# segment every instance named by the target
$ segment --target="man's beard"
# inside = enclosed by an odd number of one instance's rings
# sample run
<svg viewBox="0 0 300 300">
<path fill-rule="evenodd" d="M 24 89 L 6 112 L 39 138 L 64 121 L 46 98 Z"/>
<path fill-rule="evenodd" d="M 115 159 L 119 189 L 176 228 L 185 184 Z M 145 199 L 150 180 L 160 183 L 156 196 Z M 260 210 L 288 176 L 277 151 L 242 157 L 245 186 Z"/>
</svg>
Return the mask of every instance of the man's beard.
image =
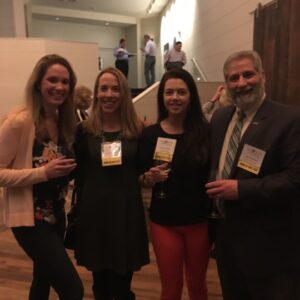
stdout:
<svg viewBox="0 0 300 300">
<path fill-rule="evenodd" d="M 260 102 L 265 92 L 264 83 L 262 80 L 261 82 L 254 87 L 249 87 L 242 89 L 238 89 L 230 91 L 231 96 L 234 104 L 239 108 L 244 111 L 246 111 L 250 109 Z"/>
</svg>

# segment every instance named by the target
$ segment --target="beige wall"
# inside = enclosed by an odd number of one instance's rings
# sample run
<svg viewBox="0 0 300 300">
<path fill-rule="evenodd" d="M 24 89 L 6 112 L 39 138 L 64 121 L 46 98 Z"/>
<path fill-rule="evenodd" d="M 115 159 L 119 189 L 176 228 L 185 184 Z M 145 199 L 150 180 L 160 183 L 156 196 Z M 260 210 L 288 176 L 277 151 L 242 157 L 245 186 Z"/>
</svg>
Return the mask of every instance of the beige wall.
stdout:
<svg viewBox="0 0 300 300">
<path fill-rule="evenodd" d="M 54 53 L 62 55 L 70 61 L 76 73 L 79 82 L 93 88 L 94 80 L 98 71 L 97 66 L 98 49 L 96 44 L 88 43 L 80 43 L 57 41 L 38 39 L 30 39 L 0 38 L 0 117 L 5 113 L 19 105 L 23 102 L 24 89 L 28 78 L 34 66 L 39 59 L 46 54 Z"/>
<path fill-rule="evenodd" d="M 190 60 L 194 56 L 202 68 L 209 81 L 223 81 L 222 70 L 222 66 L 225 59 L 232 52 L 244 49 L 252 49 L 253 37 L 253 15 L 251 14 L 257 6 L 259 2 L 263 5 L 271 1 L 269 0 L 206 0 L 189 0 L 189 5 L 194 5 L 194 11 L 187 13 L 188 7 L 186 6 L 187 0 L 171 0 L 161 16 L 166 17 L 173 18 L 174 23 L 171 27 L 173 33 L 167 41 L 171 41 L 176 33 L 180 32 L 183 45 L 183 50 L 186 51 L 189 61 L 187 68 L 191 73 L 196 73 Z M 179 7 L 178 11 L 181 12 L 180 18 L 174 16 L 177 6 Z M 162 44 L 166 42 L 162 40 Z"/>
<path fill-rule="evenodd" d="M 115 27 L 99 26 L 101 25 L 79 23 L 71 22 L 61 22 L 53 20 L 44 20 L 36 17 L 32 19 L 31 33 L 31 37 L 48 38 L 56 39 L 61 40 L 81 42 L 90 42 L 97 43 L 99 48 L 99 55 L 102 59 L 104 67 L 110 66 L 114 65 L 115 60 L 113 54 L 113 49 L 119 44 L 119 39 L 125 35 L 125 31 L 121 28 Z"/>
<path fill-rule="evenodd" d="M 0 36 L 5 37 L 11 37 L 15 36 L 15 32 L 14 19 L 14 15 L 13 4 L 11 0 L 1 0 L 0 3 Z"/>
<path fill-rule="evenodd" d="M 134 24 L 129 25 L 130 29 L 123 27 L 102 26 L 98 24 L 88 23 L 82 23 L 55 21 L 39 17 L 37 12 L 33 9 L 35 13 L 31 21 L 30 32 L 33 37 L 46 37 L 77 41 L 96 42 L 99 46 L 99 54 L 103 59 L 104 66 L 114 65 L 114 58 L 111 51 L 121 37 L 125 37 L 131 42 L 127 44 L 130 51 L 137 52 L 138 56 L 131 61 L 131 69 L 136 76 L 129 75 L 129 84 L 133 87 L 145 87 L 143 67 L 144 59 L 141 54 L 139 48 L 142 44 L 142 35 L 147 33 L 154 37 L 157 47 L 157 60 L 156 67 L 157 81 L 162 76 L 163 70 L 162 60 L 163 54 L 162 48 L 168 41 L 171 45 L 174 38 L 179 39 L 183 42 L 183 49 L 186 53 L 188 58 L 186 69 L 196 77 L 198 73 L 190 59 L 194 57 L 202 68 L 209 81 L 223 81 L 222 65 L 229 53 L 239 50 L 252 48 L 253 32 L 253 13 L 259 2 L 264 5 L 271 0 L 187 0 L 170 0 L 168 4 L 160 16 L 141 19 L 136 19 Z M 161 21 L 164 17 L 172 20 L 172 24 L 164 25 Z M 60 14 L 67 13 L 67 9 Z M 134 31 L 137 36 L 132 36 Z"/>
<path fill-rule="evenodd" d="M 155 64 L 156 81 L 159 81 L 162 75 L 161 61 L 160 52 L 160 18 L 158 17 L 153 17 L 151 18 L 143 19 L 141 22 L 141 36 L 140 34 L 141 47 L 144 47 L 144 43 L 143 36 L 146 34 L 150 35 L 151 38 L 153 38 L 156 45 L 156 66 Z M 142 87 L 146 86 L 144 74 L 144 58 L 143 56 L 142 63 L 142 73 L 141 71 L 142 77 Z"/>
</svg>

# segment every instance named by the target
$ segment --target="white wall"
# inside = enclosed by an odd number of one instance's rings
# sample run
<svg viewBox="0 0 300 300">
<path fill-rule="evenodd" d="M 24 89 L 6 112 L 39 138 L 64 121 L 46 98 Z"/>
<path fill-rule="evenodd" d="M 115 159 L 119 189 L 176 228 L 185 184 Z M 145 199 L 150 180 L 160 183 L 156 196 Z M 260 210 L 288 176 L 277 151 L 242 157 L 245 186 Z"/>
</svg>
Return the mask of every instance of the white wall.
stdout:
<svg viewBox="0 0 300 300">
<path fill-rule="evenodd" d="M 137 73 L 138 67 L 138 60 L 137 55 L 138 51 L 137 38 L 137 25 L 132 25 L 134 26 L 130 26 L 126 27 L 124 37 L 126 41 L 126 47 L 129 52 L 130 53 L 135 55 L 129 58 L 129 65 L 128 82 L 130 87 L 134 88 L 138 87 L 138 71 Z"/>
<path fill-rule="evenodd" d="M 252 49 L 253 39 L 253 15 L 249 13 L 254 11 L 258 4 L 258 0 L 189 0 L 189 6 L 186 0 L 173 0 L 169 2 L 162 15 L 162 24 L 167 24 L 167 26 L 162 26 L 162 45 L 173 40 L 174 36 L 180 38 L 183 43 L 183 49 L 186 53 L 189 60 L 194 57 L 202 68 L 209 81 L 223 81 L 222 68 L 223 62 L 230 53 L 244 49 Z M 186 67 L 191 73 L 195 74 L 195 69 L 190 60 Z M 259 0 L 262 5 L 270 2 L 270 0 Z M 180 31 L 181 37 L 177 36 Z"/>
<path fill-rule="evenodd" d="M 162 75 L 161 63 L 160 50 L 160 19 L 157 15 L 157 17 L 153 17 L 144 19 L 141 20 L 141 31 L 140 42 L 142 49 L 144 46 L 144 42 L 143 37 L 146 33 L 147 34 L 152 38 L 153 38 L 156 45 L 156 66 L 155 64 L 156 81 L 159 81 Z M 143 56 L 142 63 L 142 77 L 143 75 L 142 86 L 145 87 L 146 85 L 144 75 L 144 58 Z"/>
<path fill-rule="evenodd" d="M 137 53 L 137 34 L 136 25 L 130 25 L 126 27 L 120 27 L 104 26 L 93 24 L 85 24 L 81 23 L 65 22 L 46 20 L 35 17 L 32 19 L 31 30 L 31 37 L 48 37 L 62 40 L 86 42 L 94 42 L 98 44 L 99 50 L 99 57 L 101 57 L 102 64 L 102 68 L 115 65 L 115 58 L 113 55 L 113 50 L 119 43 L 120 38 L 126 38 L 126 46 L 129 52 L 133 53 Z M 138 86 L 137 69 L 137 57 L 135 56 L 129 60 L 129 75 L 128 79 L 129 85 L 135 88 Z"/>
<path fill-rule="evenodd" d="M 120 38 L 124 36 L 127 41 L 127 47 L 130 52 L 135 52 L 139 55 L 130 60 L 129 85 L 133 87 L 144 87 L 145 83 L 143 71 L 144 59 L 139 49 L 142 45 L 142 37 L 146 33 L 154 37 L 158 47 L 156 68 L 157 80 L 159 80 L 164 70 L 161 62 L 163 55 L 162 48 L 165 43 L 172 43 L 174 38 L 183 41 L 183 50 L 187 53 L 188 63 L 186 67 L 196 77 L 197 71 L 191 61 L 193 56 L 202 68 L 209 81 L 218 81 L 223 80 L 222 69 L 223 62 L 230 52 L 252 48 L 253 22 L 253 17 L 250 13 L 257 7 L 258 0 L 171 0 L 162 14 L 162 23 L 159 16 L 138 20 L 136 24 L 132 24 L 127 27 L 119 27 L 103 26 L 90 23 L 78 23 L 55 21 L 45 17 L 38 17 L 36 10 L 30 23 L 30 37 L 47 37 L 65 40 L 95 42 L 99 44 L 99 54 L 102 58 L 104 67 L 114 65 L 113 48 L 117 45 Z M 9 1 L 27 1 L 25 0 L 1 0 L 0 3 L 9 3 Z M 259 0 L 264 5 L 271 0 Z M 3 11 L 0 6 L 0 23 Z M 8 10 L 4 18 L 9 16 Z"/>
<path fill-rule="evenodd" d="M 26 37 L 25 17 L 24 10 L 24 6 L 27 0 L 0 0 L 0 37 Z"/>
<path fill-rule="evenodd" d="M 99 55 L 102 59 L 103 63 L 103 67 L 111 66 L 114 65 L 113 48 L 118 45 L 119 39 L 124 36 L 125 33 L 123 29 L 116 27 L 103 26 L 91 24 L 86 24 L 67 22 L 56 21 L 37 19 L 39 18 L 32 18 L 32 28 L 31 37 L 35 37 L 50 38 L 62 40 L 84 42 L 93 42 L 98 44 L 99 48 Z"/>
<path fill-rule="evenodd" d="M 0 38 L 0 118 L 5 113 L 17 106 L 21 105 L 23 102 L 25 85 L 32 70 L 37 61 L 43 56 L 47 54 L 54 53 L 64 56 L 72 65 L 77 75 L 78 81 L 92 88 L 98 71 L 97 67 L 98 49 L 97 45 L 92 43 L 81 43 L 45 40 L 41 39 L 4 38 Z"/>
</svg>

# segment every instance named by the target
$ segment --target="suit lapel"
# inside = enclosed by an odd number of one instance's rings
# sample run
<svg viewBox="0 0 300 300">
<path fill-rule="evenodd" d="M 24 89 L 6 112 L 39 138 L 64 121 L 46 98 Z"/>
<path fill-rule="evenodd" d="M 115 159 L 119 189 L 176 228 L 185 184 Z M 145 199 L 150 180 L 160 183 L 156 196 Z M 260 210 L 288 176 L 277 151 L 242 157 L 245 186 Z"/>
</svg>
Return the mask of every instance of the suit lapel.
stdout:
<svg viewBox="0 0 300 300">
<path fill-rule="evenodd" d="M 251 122 L 243 135 L 238 147 L 237 154 L 230 173 L 230 178 L 232 178 L 237 170 L 237 166 L 240 155 L 245 144 L 252 136 L 255 136 L 257 130 L 259 130 L 261 126 L 262 122 L 264 122 L 267 118 L 268 112 L 270 105 L 269 101 L 265 100 L 260 107 L 254 116 L 252 121 Z"/>
</svg>

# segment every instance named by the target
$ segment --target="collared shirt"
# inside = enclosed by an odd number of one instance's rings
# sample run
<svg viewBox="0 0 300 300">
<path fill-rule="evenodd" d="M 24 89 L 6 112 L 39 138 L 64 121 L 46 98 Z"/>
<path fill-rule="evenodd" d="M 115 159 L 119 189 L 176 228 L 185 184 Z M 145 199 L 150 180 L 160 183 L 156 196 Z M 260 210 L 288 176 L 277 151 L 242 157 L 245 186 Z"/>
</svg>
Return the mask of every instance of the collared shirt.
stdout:
<svg viewBox="0 0 300 300">
<path fill-rule="evenodd" d="M 218 172 L 218 178 L 221 178 L 222 171 L 224 167 L 225 161 L 226 156 L 229 142 L 233 129 L 236 124 L 238 120 L 238 113 L 239 109 L 237 108 L 235 111 L 229 124 L 227 130 L 224 140 L 222 149 L 219 161 Z M 249 110 L 245 111 L 244 110 L 245 116 L 241 133 L 241 139 L 245 132 L 252 121 L 254 117 L 260 106 L 261 106 L 265 99 L 265 94 L 262 99 L 253 107 Z"/>
<path fill-rule="evenodd" d="M 172 48 L 171 50 L 167 52 L 164 59 L 164 63 L 169 62 L 180 62 L 184 65 L 185 65 L 187 61 L 185 52 L 183 51 L 177 51 L 176 49 Z"/>
<path fill-rule="evenodd" d="M 114 48 L 113 54 L 116 58 L 118 60 L 128 60 L 129 58 L 129 54 L 126 48 L 123 48 L 119 46 Z"/>
<path fill-rule="evenodd" d="M 155 44 L 152 40 L 148 40 L 145 46 L 144 50 L 145 56 L 155 56 L 155 49 L 156 51 L 155 47 L 156 48 Z"/>
</svg>

